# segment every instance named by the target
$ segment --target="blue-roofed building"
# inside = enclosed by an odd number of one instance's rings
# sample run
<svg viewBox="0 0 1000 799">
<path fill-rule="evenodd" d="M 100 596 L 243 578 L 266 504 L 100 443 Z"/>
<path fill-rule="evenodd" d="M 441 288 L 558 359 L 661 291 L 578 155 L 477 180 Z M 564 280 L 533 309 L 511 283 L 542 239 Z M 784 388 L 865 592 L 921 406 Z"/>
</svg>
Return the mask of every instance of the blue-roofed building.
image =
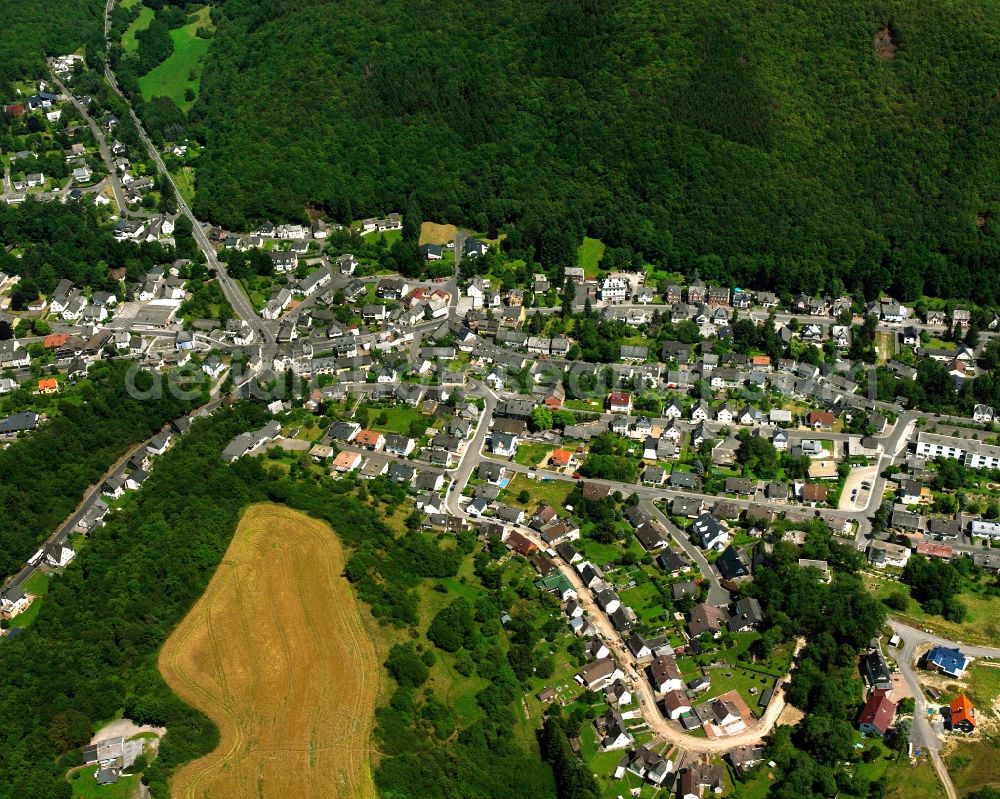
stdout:
<svg viewBox="0 0 1000 799">
<path fill-rule="evenodd" d="M 956 678 L 962 677 L 971 659 L 961 653 L 959 649 L 940 646 L 935 646 L 926 654 L 926 667 L 930 670 L 934 670 L 951 677 Z"/>
</svg>

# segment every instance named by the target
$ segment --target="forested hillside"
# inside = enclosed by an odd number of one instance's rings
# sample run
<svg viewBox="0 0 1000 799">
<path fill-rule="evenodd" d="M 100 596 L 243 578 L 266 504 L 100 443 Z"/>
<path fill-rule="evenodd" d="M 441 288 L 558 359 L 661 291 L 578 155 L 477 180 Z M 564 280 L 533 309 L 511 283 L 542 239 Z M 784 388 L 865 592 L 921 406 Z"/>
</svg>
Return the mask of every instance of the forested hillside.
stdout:
<svg viewBox="0 0 1000 799">
<path fill-rule="evenodd" d="M 996 264 L 1000 127 L 998 117 L 1000 4 L 993 0 L 932 5 L 915 0 L 728 3 L 583 0 L 479 4 L 457 1 L 360 3 L 353 0 L 228 0 L 216 15 L 220 23 L 191 120 L 209 146 L 199 165 L 197 212 L 217 222 L 239 228 L 266 217 L 296 218 L 312 203 L 344 218 L 404 209 L 414 191 L 426 217 L 465 223 L 484 231 L 514 222 L 509 243 L 552 265 L 571 260 L 572 248 L 585 231 L 613 246 L 630 246 L 650 260 L 742 283 L 820 290 L 891 290 L 908 299 L 920 293 L 993 299 L 996 287 L 978 279 Z"/>
<path fill-rule="evenodd" d="M 5 98 L 11 98 L 10 82 L 24 78 L 39 77 L 45 74 L 44 56 L 73 52 L 86 45 L 95 48 L 101 47 L 103 2 L 96 0 L 0 0 L 0 90 Z"/>
</svg>

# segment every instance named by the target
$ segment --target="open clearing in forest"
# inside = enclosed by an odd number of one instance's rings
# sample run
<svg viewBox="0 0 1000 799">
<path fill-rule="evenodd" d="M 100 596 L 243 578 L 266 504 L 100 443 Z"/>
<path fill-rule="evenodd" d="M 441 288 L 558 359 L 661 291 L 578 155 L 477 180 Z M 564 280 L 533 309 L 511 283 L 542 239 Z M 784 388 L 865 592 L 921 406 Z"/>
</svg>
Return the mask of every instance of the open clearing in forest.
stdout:
<svg viewBox="0 0 1000 799">
<path fill-rule="evenodd" d="M 157 96 L 168 96 L 184 111 L 189 110 L 194 101 L 186 99 L 186 90 L 191 89 L 195 96 L 199 93 L 201 73 L 211 40 L 197 36 L 199 29 L 211 29 L 210 8 L 207 4 L 191 15 L 188 25 L 169 31 L 175 47 L 173 53 L 165 60 L 139 79 L 139 86 L 146 102 Z"/>
<path fill-rule="evenodd" d="M 220 744 L 213 752 L 177 770 L 171 786 L 171 799 L 312 799 L 368 799 L 375 796 L 370 767 L 373 715 L 380 685 L 380 660 L 361 620 L 358 604 L 342 572 L 344 559 L 340 541 L 327 525 L 283 506 L 264 504 L 248 508 L 222 561 L 205 592 L 164 645 L 158 665 L 168 684 L 179 696 L 211 717 L 220 730 Z"/>
<path fill-rule="evenodd" d="M 456 226 L 449 224 L 441 224 L 430 222 L 422 222 L 419 240 L 419 244 L 433 244 L 444 245 L 449 243 L 455 241 L 456 231 Z"/>
</svg>

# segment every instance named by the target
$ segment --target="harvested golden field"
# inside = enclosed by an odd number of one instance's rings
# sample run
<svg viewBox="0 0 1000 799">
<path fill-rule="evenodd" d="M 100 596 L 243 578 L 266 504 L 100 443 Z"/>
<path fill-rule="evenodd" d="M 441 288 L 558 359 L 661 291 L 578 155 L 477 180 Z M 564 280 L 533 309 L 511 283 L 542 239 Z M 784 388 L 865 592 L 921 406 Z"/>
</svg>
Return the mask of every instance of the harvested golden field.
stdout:
<svg viewBox="0 0 1000 799">
<path fill-rule="evenodd" d="M 370 739 L 380 680 L 380 660 L 362 624 L 357 601 L 342 574 L 344 560 L 340 541 L 327 525 L 286 507 L 266 504 L 249 508 L 205 593 L 165 643 L 158 664 L 168 684 L 179 696 L 211 717 L 220 729 L 220 745 L 214 752 L 179 769 L 172 782 L 171 799 L 328 799 L 334 797 L 365 799 L 376 796 L 370 772 Z"/>
<path fill-rule="evenodd" d="M 419 240 L 419 244 L 433 244 L 444 245 L 454 241 L 456 234 L 456 226 L 448 224 L 440 224 L 429 222 L 422 222 Z"/>
</svg>

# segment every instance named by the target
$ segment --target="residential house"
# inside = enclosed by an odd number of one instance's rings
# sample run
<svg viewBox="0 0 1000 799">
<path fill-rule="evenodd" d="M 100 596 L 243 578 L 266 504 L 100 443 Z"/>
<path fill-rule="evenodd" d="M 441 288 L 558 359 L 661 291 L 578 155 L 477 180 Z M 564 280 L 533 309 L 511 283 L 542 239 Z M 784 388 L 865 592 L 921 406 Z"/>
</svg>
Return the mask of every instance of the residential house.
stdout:
<svg viewBox="0 0 1000 799">
<path fill-rule="evenodd" d="M 887 662 L 880 648 L 876 648 L 860 657 L 860 669 L 866 685 L 870 691 L 878 690 L 891 691 L 893 686 L 891 672 Z"/>
<path fill-rule="evenodd" d="M 904 568 L 908 560 L 911 552 L 909 548 L 895 543 L 883 541 L 874 541 L 869 544 L 868 556 L 871 563 L 877 568 L 891 567 L 898 568 Z"/>
<path fill-rule="evenodd" d="M 864 735 L 875 735 L 883 738 L 895 718 L 896 705 L 889 697 L 889 691 L 877 690 L 870 693 L 867 701 L 858 718 L 858 728 Z"/>
<path fill-rule="evenodd" d="M 966 656 L 959 649 L 938 645 L 928 651 L 925 657 L 926 668 L 959 680 L 964 674 L 971 659 Z"/>
<path fill-rule="evenodd" d="M 706 512 L 697 517 L 691 527 L 694 533 L 699 539 L 703 549 L 711 549 L 721 552 L 728 544 L 730 540 L 730 532 L 725 523 Z"/>
<path fill-rule="evenodd" d="M 695 638 L 708 631 L 713 637 L 718 636 L 728 621 L 729 615 L 725 608 L 718 607 L 702 602 L 691 610 L 687 627 L 690 637 Z"/>
<path fill-rule="evenodd" d="M 653 659 L 649 666 L 651 684 L 658 693 L 662 693 L 670 691 L 682 691 L 684 686 L 680 670 L 674 657 L 670 655 L 663 655 Z"/>
<path fill-rule="evenodd" d="M 611 413 L 630 414 L 632 409 L 632 395 L 627 392 L 611 392 L 608 397 L 608 408 Z"/>
<path fill-rule="evenodd" d="M 62 543 L 54 543 L 47 545 L 44 549 L 44 560 L 50 566 L 56 568 L 64 568 L 75 556 L 75 551 L 70 547 Z"/>
<path fill-rule="evenodd" d="M 588 664 L 575 675 L 575 680 L 589 690 L 599 690 L 616 681 L 624 679 L 624 672 L 620 669 L 615 661 L 608 656 Z"/>
<path fill-rule="evenodd" d="M 678 690 L 669 690 L 664 696 L 662 701 L 666 715 L 673 720 L 679 719 L 682 714 L 691 712 L 692 708 L 690 701 L 684 691 Z"/>
<path fill-rule="evenodd" d="M 727 620 L 727 625 L 730 631 L 734 633 L 747 631 L 755 629 L 764 619 L 762 609 L 758 600 L 752 597 L 745 597 L 740 599 L 734 604 L 732 613 Z"/>
<path fill-rule="evenodd" d="M 949 710 L 947 720 L 947 726 L 950 730 L 968 733 L 973 732 L 977 724 L 976 711 L 971 701 L 964 694 L 960 694 L 948 706 Z"/>
<path fill-rule="evenodd" d="M 516 435 L 504 433 L 494 433 L 491 438 L 491 446 L 492 452 L 503 457 L 515 457 L 519 441 Z"/>
</svg>

